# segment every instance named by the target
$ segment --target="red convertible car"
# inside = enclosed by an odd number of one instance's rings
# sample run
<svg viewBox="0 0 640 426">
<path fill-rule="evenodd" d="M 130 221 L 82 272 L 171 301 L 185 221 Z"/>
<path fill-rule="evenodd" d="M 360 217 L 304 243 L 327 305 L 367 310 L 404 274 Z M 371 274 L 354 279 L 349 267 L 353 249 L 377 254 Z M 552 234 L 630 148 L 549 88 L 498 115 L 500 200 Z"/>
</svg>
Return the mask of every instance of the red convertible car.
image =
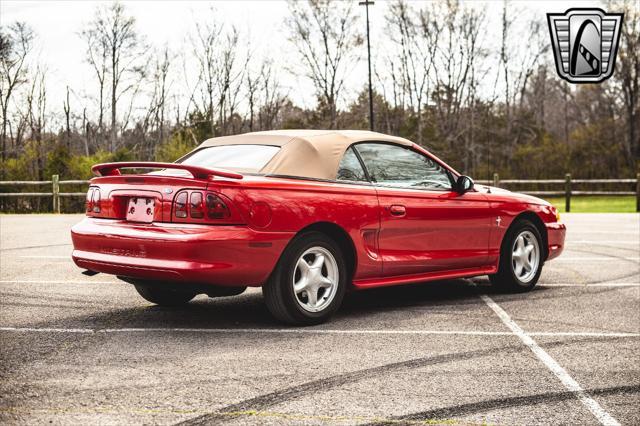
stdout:
<svg viewBox="0 0 640 426">
<path fill-rule="evenodd" d="M 72 228 L 73 261 L 87 273 L 110 273 L 134 285 L 142 298 L 160 305 L 182 304 L 203 293 L 213 297 L 239 294 L 249 286 L 261 286 L 268 308 L 277 319 L 294 324 L 315 324 L 326 320 L 341 304 L 345 291 L 488 274 L 492 283 L 512 292 L 532 290 L 539 278 L 544 262 L 561 254 L 566 230 L 553 206 L 541 199 L 496 188 L 476 185 L 429 152 L 406 139 L 365 131 L 286 130 L 253 133 L 209 139 L 175 163 L 126 162 L 96 165 L 87 198 L 85 219 Z M 160 169 L 146 174 L 121 174 L 121 169 Z"/>
</svg>

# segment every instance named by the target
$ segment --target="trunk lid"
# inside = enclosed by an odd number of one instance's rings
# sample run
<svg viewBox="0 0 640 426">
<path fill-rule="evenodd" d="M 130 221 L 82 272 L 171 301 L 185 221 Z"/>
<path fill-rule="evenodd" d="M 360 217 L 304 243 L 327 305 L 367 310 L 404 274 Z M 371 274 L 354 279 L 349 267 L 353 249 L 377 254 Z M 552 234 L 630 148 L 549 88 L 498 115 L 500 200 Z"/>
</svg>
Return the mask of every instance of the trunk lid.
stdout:
<svg viewBox="0 0 640 426">
<path fill-rule="evenodd" d="M 148 222 L 170 222 L 173 201 L 176 194 L 183 189 L 207 190 L 208 180 L 179 176 L 172 176 L 156 174 L 146 174 L 144 175 L 128 175 L 97 177 L 91 180 L 90 188 L 97 188 L 100 192 L 100 212 L 88 212 L 89 216 L 102 218 L 119 219 L 123 220 L 127 219 L 127 213 L 130 209 L 130 204 L 141 199 L 151 201 L 152 217 Z"/>
</svg>

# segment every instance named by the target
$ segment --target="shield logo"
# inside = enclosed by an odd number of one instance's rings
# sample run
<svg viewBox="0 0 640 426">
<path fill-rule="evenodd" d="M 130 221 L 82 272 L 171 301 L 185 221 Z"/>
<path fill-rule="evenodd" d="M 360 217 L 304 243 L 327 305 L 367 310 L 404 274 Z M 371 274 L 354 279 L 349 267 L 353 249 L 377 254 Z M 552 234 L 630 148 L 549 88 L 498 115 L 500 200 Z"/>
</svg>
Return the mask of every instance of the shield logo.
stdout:
<svg viewBox="0 0 640 426">
<path fill-rule="evenodd" d="M 597 83 L 606 80 L 613 74 L 620 33 L 620 27 L 623 17 L 623 13 L 613 13 L 609 14 L 600 9 L 584 8 L 572 8 L 561 14 L 548 13 L 547 16 L 557 71 L 560 77 L 572 83 Z"/>
</svg>

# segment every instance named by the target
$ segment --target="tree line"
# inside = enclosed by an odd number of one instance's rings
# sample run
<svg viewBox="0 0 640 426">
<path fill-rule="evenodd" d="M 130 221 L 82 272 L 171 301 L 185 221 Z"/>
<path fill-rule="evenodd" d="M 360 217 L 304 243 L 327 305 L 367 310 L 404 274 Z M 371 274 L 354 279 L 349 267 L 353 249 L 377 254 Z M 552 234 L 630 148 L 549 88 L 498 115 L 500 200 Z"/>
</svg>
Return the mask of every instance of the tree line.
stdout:
<svg viewBox="0 0 640 426">
<path fill-rule="evenodd" d="M 67 86 L 62 104 L 52 103 L 47 94 L 48 68 L 33 56 L 38 34 L 25 22 L 4 23 L 0 29 L 1 180 L 42 180 L 57 172 L 63 178 L 88 178 L 93 163 L 131 159 L 173 161 L 207 138 L 253 131 L 294 128 L 369 129 L 367 86 L 349 87 L 349 77 L 358 61 L 365 61 L 363 12 L 356 2 L 314 0 L 290 3 L 284 24 L 296 62 L 283 64 L 266 52 L 255 53 L 242 30 L 219 19 L 214 12 L 196 21 L 181 52 L 149 44 L 124 3 L 101 4 L 77 34 L 84 44 L 84 60 L 92 74 L 92 87 Z M 434 152 L 458 170 L 480 179 L 498 171 L 503 178 L 557 178 L 568 172 L 579 178 L 634 177 L 640 155 L 640 12 L 635 2 L 627 0 L 606 3 L 607 12 L 625 12 L 614 76 L 601 84 L 573 85 L 559 78 L 554 69 L 547 25 L 539 16 L 523 17 L 516 4 L 504 1 L 498 20 L 489 21 L 486 8 L 454 0 L 420 3 L 396 0 L 387 9 L 383 27 L 374 29 L 386 43 L 375 58 L 373 82 L 374 126 L 377 131 L 409 138 Z M 297 106 L 282 80 L 292 75 L 307 79 L 314 88 L 315 106 Z M 498 40 L 487 40 L 488 25 L 500 24 Z"/>
</svg>

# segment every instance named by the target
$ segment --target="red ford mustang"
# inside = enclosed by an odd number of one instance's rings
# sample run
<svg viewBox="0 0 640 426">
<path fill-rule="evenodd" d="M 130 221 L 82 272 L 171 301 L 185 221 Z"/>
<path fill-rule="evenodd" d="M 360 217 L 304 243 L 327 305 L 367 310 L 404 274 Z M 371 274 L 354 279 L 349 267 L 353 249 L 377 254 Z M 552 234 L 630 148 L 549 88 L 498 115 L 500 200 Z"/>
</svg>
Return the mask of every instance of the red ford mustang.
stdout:
<svg viewBox="0 0 640 426">
<path fill-rule="evenodd" d="M 405 139 L 364 131 L 324 131 L 290 130 L 253 133 L 209 139 L 175 163 L 128 162 L 96 165 L 87 198 L 86 218 L 72 228 L 73 260 L 89 274 L 100 272 L 114 275 L 134 285 L 142 298 L 160 305 L 182 304 L 203 293 L 213 297 L 239 294 L 249 286 L 261 286 L 269 310 L 281 321 L 297 324 L 318 324 L 337 310 L 347 289 L 360 289 L 488 274 L 493 284 L 511 291 L 532 290 L 540 276 L 543 263 L 561 254 L 566 230 L 553 206 L 540 199 L 474 183 L 419 146 Z M 147 174 L 120 174 L 121 168 L 162 169 Z"/>
</svg>

